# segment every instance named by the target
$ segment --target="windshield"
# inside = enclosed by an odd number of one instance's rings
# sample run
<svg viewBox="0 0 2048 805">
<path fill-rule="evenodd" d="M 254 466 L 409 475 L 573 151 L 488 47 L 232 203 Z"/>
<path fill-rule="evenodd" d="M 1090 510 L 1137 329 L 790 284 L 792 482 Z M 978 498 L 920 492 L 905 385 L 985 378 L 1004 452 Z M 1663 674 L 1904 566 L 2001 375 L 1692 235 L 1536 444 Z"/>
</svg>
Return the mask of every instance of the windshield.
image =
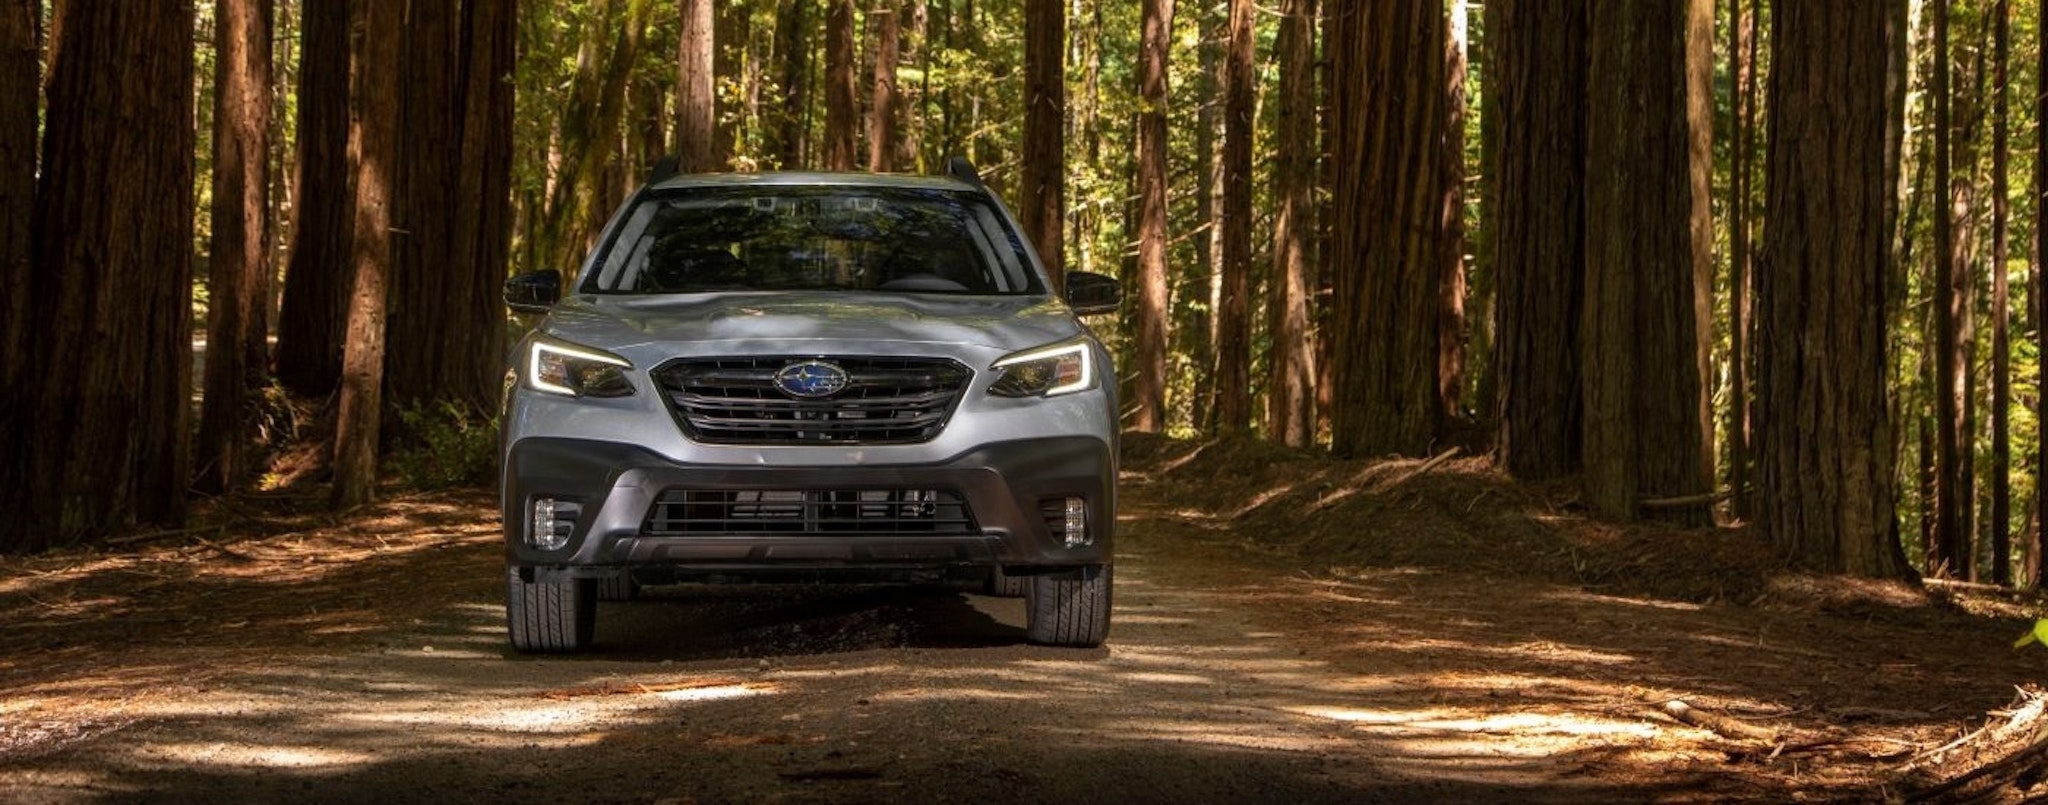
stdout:
<svg viewBox="0 0 2048 805">
<path fill-rule="evenodd" d="M 994 205 L 978 193 L 930 188 L 841 186 L 823 187 L 754 186 L 692 189 L 648 197 L 631 211 L 585 284 L 585 291 L 601 293 L 686 293 L 763 290 L 832 290 L 967 294 L 1042 294 L 1041 285 L 1023 260 L 1021 243 Z"/>
</svg>

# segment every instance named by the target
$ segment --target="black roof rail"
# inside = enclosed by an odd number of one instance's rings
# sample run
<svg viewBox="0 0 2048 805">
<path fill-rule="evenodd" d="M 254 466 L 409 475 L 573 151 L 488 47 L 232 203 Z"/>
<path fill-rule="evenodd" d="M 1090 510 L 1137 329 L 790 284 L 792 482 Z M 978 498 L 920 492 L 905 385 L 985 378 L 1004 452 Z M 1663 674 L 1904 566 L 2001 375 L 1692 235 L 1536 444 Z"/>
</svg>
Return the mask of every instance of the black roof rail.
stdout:
<svg viewBox="0 0 2048 805">
<path fill-rule="evenodd" d="M 677 176 L 680 172 L 680 158 L 673 154 L 668 154 L 659 158 L 650 168 L 647 183 L 652 184 Z"/>
<path fill-rule="evenodd" d="M 981 177 L 978 170 L 970 160 L 962 156 L 953 156 L 946 161 L 946 171 L 948 175 L 978 188 L 987 189 Z"/>
</svg>

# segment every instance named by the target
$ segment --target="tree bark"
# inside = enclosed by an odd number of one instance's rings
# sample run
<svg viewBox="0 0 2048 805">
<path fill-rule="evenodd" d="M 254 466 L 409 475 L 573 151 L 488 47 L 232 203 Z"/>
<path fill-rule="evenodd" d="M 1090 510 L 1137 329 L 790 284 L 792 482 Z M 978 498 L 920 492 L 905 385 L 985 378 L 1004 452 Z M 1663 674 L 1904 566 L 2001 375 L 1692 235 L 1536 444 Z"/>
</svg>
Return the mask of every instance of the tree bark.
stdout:
<svg viewBox="0 0 2048 805">
<path fill-rule="evenodd" d="M 1276 47 L 1280 67 L 1279 100 L 1274 131 L 1274 256 L 1269 304 L 1269 328 L 1272 350 L 1268 388 L 1268 437 L 1296 448 L 1313 444 L 1316 436 L 1316 357 L 1311 302 L 1314 279 L 1314 194 L 1317 178 L 1317 137 L 1315 79 L 1315 34 L 1316 4 L 1314 0 L 1284 0 Z"/>
<path fill-rule="evenodd" d="M 729 153 L 718 152 L 715 61 L 718 44 L 715 40 L 714 0 L 681 0 L 681 28 L 679 38 L 676 120 L 676 149 L 682 171 L 694 173 L 722 170 Z"/>
<path fill-rule="evenodd" d="M 1169 59 L 1172 39 L 1173 0 L 1145 0 L 1142 11 L 1140 54 L 1140 97 L 1137 168 L 1140 202 L 1138 237 L 1138 279 L 1135 290 L 1137 359 L 1132 430 L 1158 434 L 1166 425 L 1166 388 L 1170 331 L 1168 268 L 1169 239 L 1168 150 Z"/>
<path fill-rule="evenodd" d="M 898 145 L 899 94 L 897 84 L 897 67 L 900 56 L 900 23 L 895 9 L 885 6 L 870 11 L 869 18 L 875 50 L 871 81 L 871 103 L 869 111 L 867 170 L 874 172 L 889 172 L 896 169 L 896 152 Z"/>
<path fill-rule="evenodd" d="M 1689 0 L 1594 0 L 1590 7 L 1587 184 L 1587 263 L 1581 361 L 1584 396 L 1583 482 L 1588 502 L 1604 516 L 1630 521 L 1641 515 L 1639 499 L 1693 496 L 1709 489 L 1700 337 L 1704 331 L 1701 278 L 1710 269 L 1699 247 L 1701 204 L 1698 131 L 1692 104 L 1701 104 L 1687 47 L 1695 32 Z M 1651 515 L 1683 524 L 1705 523 L 1705 506 L 1658 508 Z"/>
<path fill-rule="evenodd" d="M 352 275 L 337 425 L 331 505 L 338 509 L 360 506 L 374 498 L 377 479 L 377 457 L 383 389 L 387 280 L 393 260 L 392 223 L 399 163 L 398 140 L 406 20 L 400 4 L 366 3 L 363 12 L 363 31 L 357 63 L 357 94 L 351 122 L 351 149 L 356 156 L 356 199 L 351 246 Z"/>
<path fill-rule="evenodd" d="M 1446 424 L 1439 373 L 1443 268 L 1460 245 L 1455 227 L 1455 166 L 1446 164 L 1459 133 L 1450 130 L 1450 95 L 1446 61 L 1447 18 L 1440 4 L 1364 4 L 1327 17 L 1334 133 L 1330 159 L 1342 166 L 1333 193 L 1333 243 L 1328 262 L 1334 275 L 1331 426 L 1334 450 L 1353 456 L 1427 456 Z"/>
<path fill-rule="evenodd" d="M 1729 389 L 1726 421 L 1723 429 L 1728 452 L 1726 482 L 1732 491 L 1731 510 L 1737 519 L 1748 519 L 1752 497 L 1745 491 L 1750 475 L 1750 335 L 1751 309 L 1750 285 L 1752 140 L 1754 110 L 1759 99 L 1756 94 L 1756 64 L 1748 58 L 1755 35 L 1755 1 L 1746 7 L 1742 0 L 1731 0 L 1730 72 L 1734 80 L 1730 134 L 1731 174 L 1729 182 L 1729 342 L 1728 363 Z"/>
<path fill-rule="evenodd" d="M 777 115 L 777 124 L 772 131 L 775 140 L 764 150 L 776 156 L 780 169 L 795 169 L 806 165 L 808 90 L 812 49 L 806 45 L 809 15 L 814 0 L 785 0 L 777 17 L 774 36 L 777 59 L 777 83 L 782 93 L 783 104 Z"/>
<path fill-rule="evenodd" d="M 1884 72 L 1886 25 L 1883 4 L 1790 0 L 1773 5 L 1767 163 L 1768 218 L 1756 290 L 1759 342 L 1774 346 L 1759 353 L 1756 416 L 1759 526 L 1780 549 L 1816 570 L 1882 578 L 1912 577 L 1897 540 L 1890 424 L 1886 399 L 1886 296 L 1888 235 L 1883 228 L 1885 91 Z"/>
<path fill-rule="evenodd" d="M 12 516 L 0 519 L 0 550 L 30 551 L 74 543 L 133 525 L 176 526 L 183 521 L 188 470 L 193 202 L 193 8 L 190 2 L 131 3 L 120 0 L 66 0 L 59 42 L 53 47 L 31 259 L 35 269 L 27 286 L 9 290 L 30 300 L 22 353 L 29 358 L 23 377 L 36 379 L 17 453 L 7 459 L 19 501 Z"/>
<path fill-rule="evenodd" d="M 403 42 L 406 53 L 399 92 L 401 134 L 395 146 L 397 172 L 390 193 L 391 263 L 383 281 L 388 289 L 385 364 L 381 395 L 387 408 L 449 401 L 476 412 L 495 410 L 502 392 L 503 312 L 499 289 L 506 274 L 509 222 L 512 47 L 516 36 L 514 0 L 466 0 L 460 3 L 418 3 L 410 5 Z M 615 128 L 621 103 L 613 103 L 612 120 Z"/>
<path fill-rule="evenodd" d="M 1018 192 L 1021 223 L 1056 290 L 1063 289 L 1066 161 L 1064 135 L 1066 104 L 1064 58 L 1066 43 L 1066 9 L 1064 0 L 1025 0 L 1025 78 L 1022 180 Z"/>
<path fill-rule="evenodd" d="M 1501 104 L 1493 112 L 1496 128 L 1494 177 L 1500 202 L 1495 214 L 1493 249 L 1499 323 L 1495 363 L 1499 381 L 1497 453 L 1504 467 L 1518 478 L 1540 482 L 1579 471 L 1582 416 L 1579 358 L 1585 263 L 1586 76 L 1586 0 L 1491 0 L 1486 7 L 1492 71 L 1488 75 Z"/>
<path fill-rule="evenodd" d="M 829 0 L 826 24 L 826 108 L 824 169 L 835 171 L 853 171 L 856 161 L 858 120 L 855 73 L 854 13 L 853 0 Z"/>
<path fill-rule="evenodd" d="M 209 494 L 231 490 L 246 474 L 252 392 L 261 387 L 267 367 L 267 320 L 270 276 L 268 214 L 272 3 L 268 0 L 221 0 L 215 8 L 215 86 L 210 263 L 208 276 L 209 318 L 203 404 L 195 450 L 196 488 Z"/>
<path fill-rule="evenodd" d="M 1955 275 L 1958 252 L 1955 224 L 1954 129 L 1949 0 L 1935 0 L 1932 87 L 1934 98 L 1934 153 L 1937 196 L 1945 201 L 1933 214 L 1936 263 L 1934 290 L 1936 446 L 1934 509 L 1934 536 L 1927 559 L 1930 575 L 1952 578 L 1967 577 L 1969 564 L 1968 533 L 1965 527 L 1967 502 L 1961 495 L 1962 407 L 1966 390 L 1961 380 L 1965 369 L 1958 357 L 1961 350 L 1961 310 L 1968 295 L 1958 293 L 1959 285 L 1967 286 L 1967 271 L 1959 284 Z"/>
<path fill-rule="evenodd" d="M 4 303 L 0 303 L 0 455 L 22 456 L 25 449 L 18 443 L 26 434 L 29 384 L 22 382 L 28 359 L 27 346 L 31 313 L 29 289 L 32 278 L 32 255 L 41 89 L 40 60 L 41 3 L 37 0 L 0 0 L 0 287 L 6 290 Z M 24 479 L 14 477 L 19 461 L 0 462 L 0 481 L 17 490 Z M 5 541 L 0 539 L 0 550 L 6 550 Z"/>
<path fill-rule="evenodd" d="M 340 375 L 355 181 L 349 160 L 350 4 L 347 0 L 304 0 L 297 108 L 297 183 L 293 240 L 278 323 L 274 370 L 280 383 L 294 393 L 311 397 L 331 395 Z"/>
<path fill-rule="evenodd" d="M 1992 466 L 1989 536 L 1991 547 L 1991 583 L 2002 586 L 2011 584 L 2011 491 L 2010 487 L 2011 439 L 2009 416 L 2011 393 L 2008 256 L 2009 124 L 2010 0 L 1997 0 L 1992 7 L 1994 31 L 1993 123 L 1994 129 L 1992 211 L 1992 385 L 1991 420 L 1993 457 Z"/>
<path fill-rule="evenodd" d="M 1251 325 L 1249 310 L 1253 197 L 1252 166 L 1256 95 L 1254 7 L 1251 0 L 1230 0 L 1223 72 L 1223 139 L 1220 176 L 1221 212 L 1215 223 L 1221 243 L 1216 347 L 1217 373 L 1214 379 L 1217 391 L 1215 433 L 1241 433 L 1251 425 L 1250 351 Z"/>
</svg>

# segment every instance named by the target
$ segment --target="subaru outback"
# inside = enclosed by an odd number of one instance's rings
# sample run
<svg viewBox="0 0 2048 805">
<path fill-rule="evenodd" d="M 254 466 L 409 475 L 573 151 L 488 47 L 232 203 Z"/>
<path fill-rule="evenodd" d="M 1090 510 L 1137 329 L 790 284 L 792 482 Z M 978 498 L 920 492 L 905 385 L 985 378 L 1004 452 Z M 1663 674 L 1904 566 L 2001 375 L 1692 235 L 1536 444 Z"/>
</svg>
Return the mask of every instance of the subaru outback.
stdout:
<svg viewBox="0 0 2048 805">
<path fill-rule="evenodd" d="M 514 310 L 546 316 L 513 350 L 503 419 L 501 499 L 506 556 L 506 616 L 512 647 L 524 652 L 567 652 L 590 645 L 600 600 L 631 598 L 644 585 L 709 582 L 982 583 L 990 592 L 1024 597 L 1027 639 L 1049 645 L 1098 646 L 1109 634 L 1116 495 L 1118 406 L 1109 355 L 1076 316 L 1115 310 L 1121 290 L 1109 277 L 1074 271 L 1058 294 L 1013 217 L 963 159 L 942 176 L 794 173 L 659 176 L 626 200 L 573 278 L 542 270 L 508 279 L 504 296 Z"/>
</svg>

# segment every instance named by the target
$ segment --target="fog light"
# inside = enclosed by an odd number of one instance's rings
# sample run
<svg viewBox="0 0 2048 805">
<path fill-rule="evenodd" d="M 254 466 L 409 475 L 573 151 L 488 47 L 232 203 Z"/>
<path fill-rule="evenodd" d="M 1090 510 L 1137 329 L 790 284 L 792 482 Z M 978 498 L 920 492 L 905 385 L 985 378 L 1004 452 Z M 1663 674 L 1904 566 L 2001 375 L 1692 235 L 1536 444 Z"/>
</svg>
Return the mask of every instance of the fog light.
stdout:
<svg viewBox="0 0 2048 805">
<path fill-rule="evenodd" d="M 532 508 L 532 519 L 529 539 L 534 545 L 545 550 L 556 550 L 566 545 L 570 529 L 557 516 L 557 505 L 555 499 L 544 497 L 535 499 Z"/>
<path fill-rule="evenodd" d="M 1065 501 L 1064 538 L 1066 547 L 1072 548 L 1090 544 L 1092 540 L 1087 532 L 1086 521 L 1086 505 L 1084 499 L 1077 497 L 1067 497 Z"/>
</svg>

